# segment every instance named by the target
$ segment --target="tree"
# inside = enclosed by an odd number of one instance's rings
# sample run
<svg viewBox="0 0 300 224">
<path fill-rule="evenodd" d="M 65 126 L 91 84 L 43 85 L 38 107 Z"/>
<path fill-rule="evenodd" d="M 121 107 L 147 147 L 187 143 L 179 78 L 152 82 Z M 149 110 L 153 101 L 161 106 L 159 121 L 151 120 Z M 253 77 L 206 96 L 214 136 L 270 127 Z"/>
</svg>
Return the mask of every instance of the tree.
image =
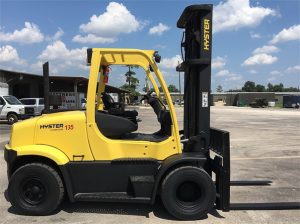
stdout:
<svg viewBox="0 0 300 224">
<path fill-rule="evenodd" d="M 130 92 L 130 100 L 133 101 L 139 94 L 136 90 L 139 85 L 139 79 L 135 77 L 134 77 L 136 73 L 130 69 L 137 68 L 139 67 L 137 66 L 127 65 L 128 69 L 128 71 L 124 74 L 126 78 L 126 82 L 128 82 L 120 87 L 121 88 L 127 90 Z"/>
<path fill-rule="evenodd" d="M 168 87 L 169 92 L 176 93 L 174 92 L 179 92 L 179 91 L 176 87 L 175 85 L 170 84 Z"/>
<path fill-rule="evenodd" d="M 258 84 L 257 84 L 255 88 L 256 91 L 259 92 L 265 92 L 265 86 Z"/>
<path fill-rule="evenodd" d="M 217 92 L 223 92 L 223 89 L 221 85 L 218 85 L 216 89 Z"/>
<path fill-rule="evenodd" d="M 149 92 L 147 91 L 151 92 L 155 92 L 154 88 L 153 87 L 148 90 L 148 88 L 144 87 L 143 86 L 143 91 L 145 92 Z"/>
<path fill-rule="evenodd" d="M 268 92 L 272 92 L 273 90 L 273 86 L 270 82 L 269 84 L 268 82 L 267 87 Z"/>
<path fill-rule="evenodd" d="M 268 83 L 267 87 L 269 87 L 266 89 L 270 92 L 282 92 L 286 91 L 284 89 L 284 85 L 282 83 L 273 85 L 270 83 Z"/>
<path fill-rule="evenodd" d="M 293 87 L 287 87 L 289 88 L 284 88 L 284 92 L 300 92 L 299 88 Z"/>
<path fill-rule="evenodd" d="M 282 83 L 278 84 L 280 85 L 277 84 L 273 86 L 273 92 L 283 92 L 284 91 L 284 87 Z"/>
<path fill-rule="evenodd" d="M 242 87 L 242 91 L 249 92 L 255 92 L 255 82 L 250 81 L 246 81 L 248 82 L 245 82 L 244 86 Z"/>
</svg>

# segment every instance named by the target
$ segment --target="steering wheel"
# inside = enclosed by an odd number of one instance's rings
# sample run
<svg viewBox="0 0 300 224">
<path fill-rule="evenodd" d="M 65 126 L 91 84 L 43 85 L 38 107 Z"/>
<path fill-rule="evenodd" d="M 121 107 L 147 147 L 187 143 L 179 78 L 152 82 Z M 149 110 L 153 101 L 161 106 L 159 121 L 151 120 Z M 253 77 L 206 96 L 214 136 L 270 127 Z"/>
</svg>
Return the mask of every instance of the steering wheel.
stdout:
<svg viewBox="0 0 300 224">
<path fill-rule="evenodd" d="M 151 94 L 154 92 L 150 90 L 151 91 L 148 91 L 144 96 L 143 94 L 143 98 L 139 101 L 141 102 L 146 99 L 149 103 L 149 101 L 152 97 L 153 98 Z"/>
</svg>

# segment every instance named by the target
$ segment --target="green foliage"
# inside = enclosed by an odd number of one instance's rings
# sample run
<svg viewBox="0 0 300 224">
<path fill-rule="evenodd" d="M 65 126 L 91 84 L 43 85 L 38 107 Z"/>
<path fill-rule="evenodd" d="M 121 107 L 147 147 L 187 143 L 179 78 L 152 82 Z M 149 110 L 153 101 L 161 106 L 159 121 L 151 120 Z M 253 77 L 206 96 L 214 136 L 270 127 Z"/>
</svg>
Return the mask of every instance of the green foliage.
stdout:
<svg viewBox="0 0 300 224">
<path fill-rule="evenodd" d="M 273 85 L 270 83 L 267 84 L 267 87 L 263 86 L 265 85 L 257 84 L 256 86 L 255 82 L 249 81 L 247 81 L 242 88 L 243 89 L 229 90 L 228 92 L 266 92 L 300 92 L 299 88 L 293 87 L 288 87 L 286 89 L 282 83 Z M 217 93 L 218 91 L 219 85 L 217 88 Z"/>
<path fill-rule="evenodd" d="M 282 83 L 281 83 L 278 85 L 279 84 L 273 85 L 270 83 L 268 83 L 268 91 L 271 92 L 284 92 L 284 87 Z"/>
<path fill-rule="evenodd" d="M 131 70 L 134 68 L 138 68 L 138 66 L 127 65 L 128 69 L 128 71 L 124 74 L 126 78 L 126 84 L 122 85 L 120 88 L 124 89 L 130 92 L 130 100 L 133 101 L 139 94 L 136 90 L 139 85 L 139 79 L 135 77 L 133 77 L 137 74 L 133 71 Z"/>
<path fill-rule="evenodd" d="M 255 86 L 255 82 L 250 81 L 246 81 L 248 82 L 245 82 L 244 86 L 242 87 L 242 91 L 247 92 L 255 92 L 256 91 Z"/>
<path fill-rule="evenodd" d="M 216 89 L 217 92 L 223 92 L 223 87 L 220 85 L 218 85 Z"/>
<path fill-rule="evenodd" d="M 130 92 L 130 98 L 133 99 L 137 96 L 141 95 L 136 91 L 136 89 L 131 86 L 130 87 L 127 83 L 119 87 L 122 89 L 126 90 Z"/>
<path fill-rule="evenodd" d="M 265 92 L 266 91 L 265 86 L 258 84 L 257 84 L 255 88 L 256 92 Z"/>
<path fill-rule="evenodd" d="M 175 85 L 170 84 L 168 87 L 169 92 L 175 93 L 180 91 L 176 88 L 176 86 Z"/>
</svg>

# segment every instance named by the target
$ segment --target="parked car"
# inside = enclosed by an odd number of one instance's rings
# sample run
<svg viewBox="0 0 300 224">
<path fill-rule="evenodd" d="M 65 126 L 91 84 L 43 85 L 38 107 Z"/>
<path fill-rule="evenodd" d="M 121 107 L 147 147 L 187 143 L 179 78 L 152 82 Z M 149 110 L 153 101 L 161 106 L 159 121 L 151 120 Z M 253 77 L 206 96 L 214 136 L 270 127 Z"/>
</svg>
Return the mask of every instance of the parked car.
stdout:
<svg viewBox="0 0 300 224">
<path fill-rule="evenodd" d="M 29 115 L 30 116 L 37 116 L 41 115 L 41 114 L 44 109 L 44 98 L 23 98 L 19 100 L 24 104 L 25 108 L 25 114 Z"/>
<path fill-rule="evenodd" d="M 0 119 L 3 120 L 7 120 L 9 124 L 12 124 L 18 121 L 18 120 L 26 118 L 25 111 L 25 107 L 16 97 L 9 95 L 3 95 L 5 96 L 0 96 Z"/>
</svg>

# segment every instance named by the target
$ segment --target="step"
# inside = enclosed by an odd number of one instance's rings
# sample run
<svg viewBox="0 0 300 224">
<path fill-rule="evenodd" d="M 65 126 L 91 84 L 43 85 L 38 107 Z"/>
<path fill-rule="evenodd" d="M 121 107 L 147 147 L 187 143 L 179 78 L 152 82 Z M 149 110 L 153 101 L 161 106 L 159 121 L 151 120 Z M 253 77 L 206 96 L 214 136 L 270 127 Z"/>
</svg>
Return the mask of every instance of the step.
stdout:
<svg viewBox="0 0 300 224">
<path fill-rule="evenodd" d="M 125 192 L 96 192 L 92 193 L 77 193 L 74 197 L 75 200 L 78 201 L 92 201 L 111 202 L 131 202 L 146 203 L 150 203 L 151 199 L 150 197 L 134 197 L 131 195 L 129 195 Z"/>
</svg>

